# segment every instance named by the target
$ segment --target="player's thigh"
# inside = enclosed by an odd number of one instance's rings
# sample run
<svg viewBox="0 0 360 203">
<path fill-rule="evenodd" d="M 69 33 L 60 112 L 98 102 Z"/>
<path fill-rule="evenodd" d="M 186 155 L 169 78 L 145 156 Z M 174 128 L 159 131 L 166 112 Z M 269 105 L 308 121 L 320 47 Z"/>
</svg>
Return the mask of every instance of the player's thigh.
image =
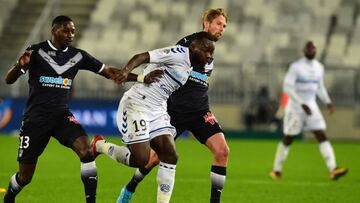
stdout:
<svg viewBox="0 0 360 203">
<path fill-rule="evenodd" d="M 312 115 L 307 117 L 305 120 L 304 130 L 309 131 L 325 130 L 326 128 L 326 123 L 319 109 L 318 108 L 314 108 L 313 110 L 312 108 Z"/>
<path fill-rule="evenodd" d="M 134 104 L 130 101 L 126 99 L 122 99 L 119 106 L 117 113 L 117 125 L 120 132 L 122 136 L 122 140 L 124 144 L 130 144 L 143 142 L 147 142 L 150 140 L 149 133 L 149 111 L 142 107 Z"/>
<path fill-rule="evenodd" d="M 223 131 L 220 125 L 213 114 L 209 111 L 205 111 L 207 112 L 199 112 L 194 118 L 189 127 L 189 129 L 193 134 L 194 136 L 200 143 L 205 144 L 209 138 L 218 133 L 223 133 Z"/>
<path fill-rule="evenodd" d="M 53 131 L 53 137 L 57 139 L 61 144 L 69 148 L 73 148 L 74 143 L 79 137 L 84 136 L 88 137 L 87 136 L 86 132 L 80 124 L 70 112 L 65 113 L 57 116 L 56 121 L 57 122 L 56 126 Z M 89 144 L 87 139 L 83 139 L 82 148 L 88 148 Z"/>
<path fill-rule="evenodd" d="M 286 113 L 285 111 L 283 126 L 283 131 L 284 135 L 288 135 L 293 136 L 297 135 L 301 133 L 303 129 L 303 125 L 304 121 L 306 115 L 304 113 L 292 111 L 287 111 Z"/>
<path fill-rule="evenodd" d="M 191 118 L 189 118 L 189 116 L 175 112 L 171 111 L 168 111 L 168 113 L 170 117 L 170 121 L 171 125 L 175 127 L 176 131 L 176 135 L 174 139 L 176 140 L 184 131 L 189 129 L 189 123 L 191 123 Z"/>
<path fill-rule="evenodd" d="M 166 111 L 160 111 L 156 112 L 152 112 L 152 113 L 151 117 L 156 119 L 150 120 L 149 125 L 149 135 L 151 140 L 159 136 L 165 135 L 169 135 L 172 140 L 174 139 L 176 135 L 176 131 L 175 127 L 171 125 L 170 121 L 170 117 L 167 113 Z"/>
<path fill-rule="evenodd" d="M 33 121 L 25 120 L 22 125 L 20 132 L 18 150 L 18 156 L 17 160 L 21 163 L 26 164 L 32 164 L 36 163 L 38 158 L 42 153 L 47 145 L 50 139 L 51 135 L 51 122 L 45 122 Z"/>
</svg>

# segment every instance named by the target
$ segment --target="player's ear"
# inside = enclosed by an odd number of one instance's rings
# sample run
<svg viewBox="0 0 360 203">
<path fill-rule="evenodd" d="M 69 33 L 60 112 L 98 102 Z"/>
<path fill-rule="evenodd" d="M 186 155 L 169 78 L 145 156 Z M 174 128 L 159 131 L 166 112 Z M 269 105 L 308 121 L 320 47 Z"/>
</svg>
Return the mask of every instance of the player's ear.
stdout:
<svg viewBox="0 0 360 203">
<path fill-rule="evenodd" d="M 209 21 L 205 21 L 203 22 L 204 30 L 206 30 L 207 31 L 209 27 L 210 23 Z"/>
<path fill-rule="evenodd" d="M 196 46 L 194 41 L 190 44 L 189 48 L 190 52 L 193 52 L 194 51 Z"/>
<path fill-rule="evenodd" d="M 59 25 L 55 25 L 57 24 L 53 25 L 51 30 L 51 34 L 54 35 L 59 27 Z"/>
</svg>

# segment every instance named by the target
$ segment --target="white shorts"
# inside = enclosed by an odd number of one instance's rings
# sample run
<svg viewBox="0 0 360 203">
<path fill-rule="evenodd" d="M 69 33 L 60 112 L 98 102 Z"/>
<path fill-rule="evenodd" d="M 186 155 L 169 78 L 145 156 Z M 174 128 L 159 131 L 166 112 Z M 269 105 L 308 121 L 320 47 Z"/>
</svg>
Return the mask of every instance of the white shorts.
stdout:
<svg viewBox="0 0 360 203">
<path fill-rule="evenodd" d="M 176 129 L 170 123 L 170 117 L 166 111 L 167 110 L 146 107 L 143 105 L 137 103 L 136 100 L 128 98 L 125 94 L 120 102 L 119 107 L 117 113 L 117 125 L 119 130 L 122 135 L 122 140 L 124 144 L 130 144 L 148 141 L 160 135 L 170 135 L 175 137 L 176 133 Z"/>
<path fill-rule="evenodd" d="M 310 106 L 312 113 L 310 116 L 306 114 L 303 110 L 299 111 L 299 110 L 286 109 L 284 119 L 284 126 L 283 133 L 286 135 L 294 136 L 299 134 L 303 131 L 307 131 L 324 130 L 326 129 L 326 124 L 318 106 Z"/>
</svg>

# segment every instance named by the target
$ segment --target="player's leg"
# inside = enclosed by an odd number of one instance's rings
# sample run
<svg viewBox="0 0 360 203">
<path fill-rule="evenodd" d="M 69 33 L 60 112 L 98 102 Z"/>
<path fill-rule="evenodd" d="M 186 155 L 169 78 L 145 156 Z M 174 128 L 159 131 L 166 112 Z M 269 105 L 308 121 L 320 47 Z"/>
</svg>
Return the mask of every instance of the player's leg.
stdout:
<svg viewBox="0 0 360 203">
<path fill-rule="evenodd" d="M 151 150 L 150 157 L 150 159 L 146 166 L 141 168 L 138 168 L 133 176 L 129 182 L 123 190 L 124 193 L 134 193 L 138 185 L 151 170 L 160 163 L 160 161 L 155 151 Z M 171 121 L 171 125 L 175 127 L 176 129 L 177 135 L 175 139 L 184 132 L 184 131 L 186 127 L 186 123 L 182 122 L 184 120 L 177 120 L 174 116 L 174 119 L 172 116 Z"/>
<path fill-rule="evenodd" d="M 337 167 L 335 155 L 333 148 L 324 131 L 322 130 L 317 130 L 312 132 L 314 133 L 314 134 L 319 143 L 319 146 L 320 152 L 323 158 L 330 173 L 330 178 L 334 180 L 336 180 L 340 177 L 344 175 L 348 172 L 348 169 L 344 167 Z"/>
<path fill-rule="evenodd" d="M 286 160 L 289 152 L 289 147 L 293 141 L 294 136 L 285 135 L 282 140 L 282 141 L 278 143 L 277 147 L 274 161 L 272 173 L 271 171 L 270 175 L 271 177 L 276 180 L 277 179 L 281 179 L 282 175 L 281 171 L 282 173 L 283 164 Z"/>
<path fill-rule="evenodd" d="M 150 153 L 150 159 L 148 163 L 147 163 L 145 167 L 138 168 L 133 176 L 126 186 L 126 187 L 124 190 L 125 193 L 127 189 L 128 192 L 134 193 L 138 185 L 152 169 L 160 163 L 160 161 L 155 151 L 151 150 Z"/>
<path fill-rule="evenodd" d="M 212 154 L 213 158 L 213 161 L 211 165 L 210 173 L 211 187 L 211 191 L 210 202 L 220 202 L 221 194 L 225 183 L 226 177 L 226 172 L 229 154 L 229 148 L 222 130 L 214 115 L 209 111 L 200 112 L 195 116 L 191 119 L 191 124 L 189 124 L 189 129 L 200 143 L 206 145 Z"/>
<path fill-rule="evenodd" d="M 95 137 L 96 144 L 92 143 L 92 146 L 95 146 L 95 151 L 106 155 L 116 161 L 131 167 L 144 167 L 149 160 L 150 154 L 149 120 L 148 122 L 147 110 L 142 106 L 134 103 L 129 99 L 125 95 L 121 101 L 117 113 L 117 124 L 119 131 L 122 135 L 122 142 L 128 146 L 119 146 L 113 143 L 107 142 L 103 139 L 98 139 Z"/>
<path fill-rule="evenodd" d="M 53 137 L 57 139 L 61 144 L 72 149 L 76 153 L 80 160 L 80 171 L 81 179 L 83 183 L 84 187 L 86 202 L 89 203 L 94 203 L 96 200 L 97 178 L 97 169 L 94 157 L 91 151 L 87 135 L 82 127 L 76 120 L 70 112 L 66 112 L 66 113 L 59 115 L 56 120 L 57 125 L 53 131 Z"/>
<path fill-rule="evenodd" d="M 294 137 L 300 133 L 303 127 L 302 122 L 303 118 L 305 115 L 300 113 L 288 111 L 285 111 L 284 122 L 284 128 L 283 130 L 284 136 L 277 146 L 272 172 L 271 170 L 270 175 L 274 180 L 281 179 L 282 177 L 282 172 L 283 164 L 286 160 L 288 155 L 290 146 L 293 141 Z"/>
<path fill-rule="evenodd" d="M 119 163 L 121 163 L 128 166 L 130 165 L 130 156 L 131 152 L 127 146 L 120 146 L 110 142 L 106 141 L 104 137 L 101 135 L 96 135 L 92 140 L 90 145 L 91 145 L 94 156 L 96 157 L 100 154 L 104 154 L 115 161 Z"/>
<path fill-rule="evenodd" d="M 226 177 L 226 172 L 228 160 L 229 152 L 229 148 L 226 141 L 224 134 L 220 132 L 221 133 L 217 133 L 209 138 L 207 140 L 205 144 L 209 148 L 213 155 L 214 160 L 211 167 L 211 171 L 210 175 L 211 179 L 211 196 L 210 201 L 211 203 L 220 202 L 221 193 L 223 189 L 225 183 Z"/>
<path fill-rule="evenodd" d="M 90 147 L 88 141 L 88 137 L 86 136 L 80 136 L 73 142 L 72 147 L 73 151 L 75 151 L 79 158 L 81 163 L 80 169 L 81 179 L 83 183 L 85 192 L 86 201 L 87 203 L 91 203 L 96 201 L 96 193 L 98 177 L 97 176 L 97 169 L 96 165 L 95 160 L 90 150 Z"/>
<path fill-rule="evenodd" d="M 30 183 L 36 168 L 36 163 L 32 164 L 29 164 L 19 163 L 19 172 L 16 173 L 11 177 L 8 188 L 4 196 L 4 203 L 14 203 L 16 195 L 28 184 Z"/>
<path fill-rule="evenodd" d="M 319 143 L 319 146 L 320 152 L 325 161 L 327 167 L 330 173 L 330 178 L 334 180 L 336 180 L 340 177 L 346 174 L 348 170 L 347 168 L 341 167 L 337 168 L 336 160 L 334 151 L 332 146 L 325 133 L 326 127 L 326 123 L 317 105 L 316 106 L 312 106 L 312 115 L 306 119 L 305 129 L 313 132 L 315 136 Z"/>
<path fill-rule="evenodd" d="M 10 179 L 8 189 L 4 197 L 4 203 L 8 203 L 15 202 L 15 197 L 26 185 L 30 183 L 34 174 L 36 167 L 38 157 L 41 155 L 49 141 L 50 137 L 49 135 L 49 131 L 51 128 L 51 123 L 47 125 L 38 121 L 36 122 L 24 121 L 20 131 L 18 150 L 18 157 L 17 159 L 19 163 L 19 171 L 14 174 Z"/>
<path fill-rule="evenodd" d="M 151 146 L 158 155 L 160 161 L 157 176 L 158 187 L 157 198 L 157 203 L 166 203 L 170 202 L 170 200 L 172 193 L 175 181 L 176 165 L 178 157 L 176 151 L 173 136 L 164 134 L 166 135 L 161 135 L 157 136 L 151 140 Z"/>
</svg>

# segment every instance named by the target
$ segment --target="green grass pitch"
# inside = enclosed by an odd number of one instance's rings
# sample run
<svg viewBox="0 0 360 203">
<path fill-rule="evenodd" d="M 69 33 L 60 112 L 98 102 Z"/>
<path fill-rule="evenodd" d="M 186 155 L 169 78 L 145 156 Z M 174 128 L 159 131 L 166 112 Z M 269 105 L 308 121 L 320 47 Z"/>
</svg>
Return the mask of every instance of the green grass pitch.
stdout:
<svg viewBox="0 0 360 203">
<path fill-rule="evenodd" d="M 349 174 L 337 181 L 330 181 L 328 172 L 319 152 L 318 144 L 313 141 L 296 141 L 292 146 L 288 159 L 284 167 L 284 180 L 276 181 L 271 180 L 268 175 L 272 166 L 277 140 L 237 140 L 233 139 L 228 141 L 231 150 L 226 183 L 222 196 L 222 202 L 227 203 L 316 203 L 355 203 L 360 202 L 360 142 L 332 142 L 334 147 L 339 164 L 350 168 Z M 72 151 L 60 145 L 56 140 L 52 139 L 48 146 L 39 160 L 35 175 L 31 184 L 24 188 L 16 200 L 20 203 L 77 203 L 84 202 L 83 186 L 80 177 L 79 161 Z M 177 142 L 177 148 L 179 156 L 175 185 L 171 203 L 204 203 L 209 202 L 210 179 L 209 170 L 212 159 L 207 149 L 196 141 L 191 139 L 182 139 Z M 119 164 L 102 154 L 96 161 L 99 179 L 97 197 L 97 203 L 114 203 L 121 188 L 130 178 L 135 170 Z M 18 165 L 16 159 L 18 138 L 9 136 L 0 136 L 0 188 L 7 188 L 9 178 L 17 169 Z M 137 189 L 132 202 L 139 202 L 143 203 L 156 202 L 156 170 L 153 170 Z M 120 144 L 120 139 L 112 137 L 111 141 Z M 4 193 L 0 193 L 1 200 Z"/>
</svg>

